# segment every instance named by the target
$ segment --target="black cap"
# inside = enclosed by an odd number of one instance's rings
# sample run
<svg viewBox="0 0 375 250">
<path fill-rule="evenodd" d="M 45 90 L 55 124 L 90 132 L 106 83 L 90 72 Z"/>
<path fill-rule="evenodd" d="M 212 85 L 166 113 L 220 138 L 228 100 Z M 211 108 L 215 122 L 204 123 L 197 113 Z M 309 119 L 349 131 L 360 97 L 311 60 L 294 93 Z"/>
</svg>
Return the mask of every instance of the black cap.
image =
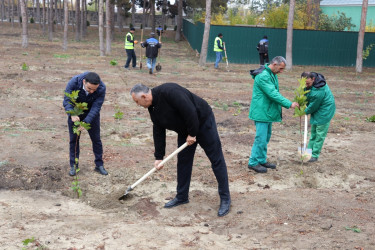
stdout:
<svg viewBox="0 0 375 250">
<path fill-rule="evenodd" d="M 218 37 L 223 36 L 223 35 L 224 34 L 220 33 L 219 32 Z"/>
<path fill-rule="evenodd" d="M 135 28 L 133 27 L 131 28 L 130 29 L 130 30 L 135 31 Z"/>
</svg>

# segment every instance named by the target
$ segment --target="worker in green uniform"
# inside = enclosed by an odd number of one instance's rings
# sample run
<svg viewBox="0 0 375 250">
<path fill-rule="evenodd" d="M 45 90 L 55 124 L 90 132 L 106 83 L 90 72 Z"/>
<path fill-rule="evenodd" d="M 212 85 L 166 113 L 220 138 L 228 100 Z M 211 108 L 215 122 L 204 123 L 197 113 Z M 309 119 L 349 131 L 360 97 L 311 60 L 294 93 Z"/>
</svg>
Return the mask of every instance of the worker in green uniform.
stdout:
<svg viewBox="0 0 375 250">
<path fill-rule="evenodd" d="M 299 106 L 297 102 L 292 102 L 284 97 L 279 92 L 279 86 L 277 74 L 282 73 L 286 66 L 286 60 L 281 56 L 277 56 L 271 60 L 271 63 L 251 71 L 251 75 L 255 79 L 253 87 L 252 99 L 250 106 L 249 118 L 255 122 L 256 129 L 256 133 L 248 165 L 249 169 L 259 173 L 266 173 L 268 168 L 275 169 L 277 165 L 267 162 L 267 146 L 270 140 L 272 133 L 272 122 L 281 122 L 282 118 L 282 107 L 287 108 L 294 108 Z"/>
<path fill-rule="evenodd" d="M 306 94 L 308 103 L 305 112 L 307 115 L 310 114 L 311 134 L 307 148 L 312 149 L 312 158 L 307 162 L 316 162 L 318 159 L 325 139 L 329 128 L 330 122 L 334 115 L 336 110 L 335 101 L 334 97 L 323 75 L 318 73 L 312 72 L 303 72 L 300 76 L 306 78 L 306 89 L 310 90 L 310 92 Z"/>
</svg>

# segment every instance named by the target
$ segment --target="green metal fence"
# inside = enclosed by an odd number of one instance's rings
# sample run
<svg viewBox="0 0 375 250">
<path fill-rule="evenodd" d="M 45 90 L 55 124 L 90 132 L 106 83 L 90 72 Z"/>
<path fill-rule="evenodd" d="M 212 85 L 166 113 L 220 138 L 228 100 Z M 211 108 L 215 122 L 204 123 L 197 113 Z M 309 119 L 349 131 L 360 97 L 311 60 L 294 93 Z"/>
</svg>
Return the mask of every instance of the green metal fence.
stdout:
<svg viewBox="0 0 375 250">
<path fill-rule="evenodd" d="M 293 65 L 300 65 L 342 66 L 355 66 L 358 36 L 358 32 L 338 32 L 322 31 L 300 30 L 293 30 Z M 215 62 L 215 54 L 213 50 L 214 40 L 218 33 L 223 33 L 223 40 L 226 44 L 227 51 L 229 62 L 244 64 L 259 64 L 259 56 L 256 47 L 259 41 L 264 35 L 268 35 L 269 45 L 269 53 L 270 59 L 275 56 L 285 56 L 286 52 L 286 29 L 236 26 L 227 26 L 211 25 L 207 57 L 207 61 L 211 62 Z M 194 24 L 187 20 L 183 21 L 183 33 L 192 48 L 200 53 L 203 36 L 204 27 L 203 23 Z M 363 67 L 375 67 L 375 45 L 367 59 L 363 61 Z M 371 44 L 375 44 L 375 33 L 365 33 L 364 48 Z"/>
</svg>

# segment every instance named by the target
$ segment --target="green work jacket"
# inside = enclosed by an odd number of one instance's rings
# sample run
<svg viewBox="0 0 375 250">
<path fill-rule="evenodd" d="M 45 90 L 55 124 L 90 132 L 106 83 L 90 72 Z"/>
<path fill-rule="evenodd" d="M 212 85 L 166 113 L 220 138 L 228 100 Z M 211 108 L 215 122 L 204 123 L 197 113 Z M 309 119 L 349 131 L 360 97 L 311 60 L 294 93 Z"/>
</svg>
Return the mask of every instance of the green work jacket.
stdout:
<svg viewBox="0 0 375 250">
<path fill-rule="evenodd" d="M 304 113 L 311 114 L 310 120 L 310 124 L 318 125 L 322 125 L 328 123 L 333 118 L 336 109 L 334 97 L 328 85 L 326 84 L 322 87 L 318 88 L 312 87 L 309 93 L 306 94 L 308 103 Z"/>
<path fill-rule="evenodd" d="M 262 122 L 280 122 L 282 119 L 282 107 L 289 108 L 291 106 L 292 102 L 282 96 L 279 92 L 279 88 L 278 77 L 271 70 L 268 66 L 270 64 L 266 64 L 264 70 L 260 74 L 251 76 L 255 79 L 254 83 L 253 88 L 252 98 L 250 106 L 249 117 L 252 120 Z"/>
<path fill-rule="evenodd" d="M 131 39 L 129 40 L 133 41 L 134 39 L 133 34 L 130 32 L 128 32 L 125 37 L 125 49 L 134 49 L 134 42 L 130 42 L 128 41 L 128 37 L 129 35 Z"/>
</svg>

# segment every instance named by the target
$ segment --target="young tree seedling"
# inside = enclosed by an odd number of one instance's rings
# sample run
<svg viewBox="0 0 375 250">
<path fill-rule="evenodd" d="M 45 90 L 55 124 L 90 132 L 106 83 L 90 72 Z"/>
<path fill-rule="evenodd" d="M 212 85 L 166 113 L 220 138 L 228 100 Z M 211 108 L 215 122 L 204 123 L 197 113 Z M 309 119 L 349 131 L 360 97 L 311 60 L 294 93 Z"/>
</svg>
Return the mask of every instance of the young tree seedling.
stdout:
<svg viewBox="0 0 375 250">
<path fill-rule="evenodd" d="M 75 174 L 71 189 L 76 193 L 78 198 L 82 195 L 82 190 L 81 190 L 79 181 L 78 172 L 81 170 L 78 168 L 78 164 L 79 160 L 76 156 L 77 154 L 77 150 L 78 140 L 81 132 L 80 127 L 82 127 L 88 130 L 91 128 L 89 123 L 86 123 L 82 121 L 75 121 L 73 127 L 73 133 L 77 135 L 76 139 L 75 148 L 75 162 L 74 166 L 76 174 Z M 77 102 L 79 90 L 75 90 L 70 93 L 65 92 L 65 95 L 69 98 L 70 102 L 74 108 L 72 109 L 74 110 L 67 111 L 65 112 L 73 116 L 78 116 L 84 114 L 84 110 L 88 110 L 87 103 L 83 102 Z"/>
</svg>

